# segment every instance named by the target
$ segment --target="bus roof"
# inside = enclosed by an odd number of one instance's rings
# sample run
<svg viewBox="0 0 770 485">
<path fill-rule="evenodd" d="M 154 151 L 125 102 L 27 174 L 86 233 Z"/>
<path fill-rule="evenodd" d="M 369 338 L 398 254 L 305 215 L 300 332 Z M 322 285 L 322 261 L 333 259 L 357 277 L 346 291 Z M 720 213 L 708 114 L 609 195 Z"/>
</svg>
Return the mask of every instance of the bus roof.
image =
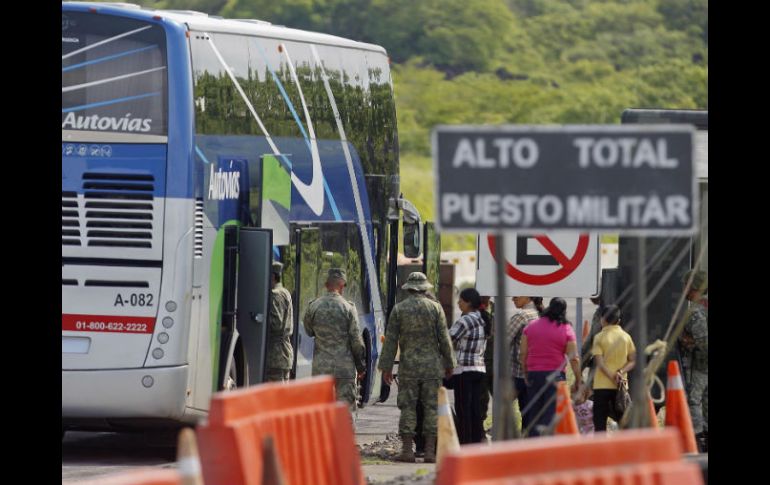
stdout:
<svg viewBox="0 0 770 485">
<path fill-rule="evenodd" d="M 76 7 L 71 10 L 81 11 L 91 9 L 96 9 L 104 13 L 113 14 L 144 20 L 150 20 L 157 16 L 187 25 L 190 31 L 221 33 L 229 33 L 265 37 L 373 51 L 387 55 L 384 48 L 377 45 L 355 41 L 332 35 L 289 28 L 279 25 L 274 25 L 268 22 L 254 19 L 226 19 L 191 10 L 168 10 L 152 9 L 128 3 L 92 2 L 62 2 L 63 7 Z"/>
</svg>

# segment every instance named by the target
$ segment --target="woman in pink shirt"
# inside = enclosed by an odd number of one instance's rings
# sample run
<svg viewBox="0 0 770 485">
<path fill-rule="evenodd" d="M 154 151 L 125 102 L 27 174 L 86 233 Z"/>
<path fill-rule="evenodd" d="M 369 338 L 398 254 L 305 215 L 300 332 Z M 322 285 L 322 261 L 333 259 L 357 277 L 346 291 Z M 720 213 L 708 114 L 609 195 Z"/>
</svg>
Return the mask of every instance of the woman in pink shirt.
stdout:
<svg viewBox="0 0 770 485">
<path fill-rule="evenodd" d="M 529 323 L 525 328 L 521 339 L 520 358 L 526 379 L 529 402 L 521 414 L 526 413 L 530 424 L 529 436 L 540 436 L 542 426 L 549 427 L 555 415 L 556 401 L 556 382 L 566 380 L 565 371 L 565 355 L 567 355 L 576 379 L 572 389 L 577 390 L 581 383 L 580 360 L 577 352 L 576 337 L 571 324 L 566 318 L 566 301 L 561 298 L 552 298 L 542 317 Z"/>
</svg>

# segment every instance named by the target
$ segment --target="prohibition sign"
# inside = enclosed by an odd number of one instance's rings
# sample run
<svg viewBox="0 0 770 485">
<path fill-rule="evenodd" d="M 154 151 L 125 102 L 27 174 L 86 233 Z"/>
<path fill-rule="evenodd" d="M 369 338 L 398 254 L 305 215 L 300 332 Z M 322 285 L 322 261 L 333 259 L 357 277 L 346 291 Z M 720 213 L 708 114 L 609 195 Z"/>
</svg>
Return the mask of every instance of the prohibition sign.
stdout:
<svg viewBox="0 0 770 485">
<path fill-rule="evenodd" d="M 542 235 L 534 237 L 556 260 L 561 266 L 561 268 L 551 273 L 540 275 L 534 275 L 519 270 L 506 260 L 505 265 L 506 273 L 512 278 L 525 284 L 542 286 L 555 283 L 565 278 L 577 268 L 585 256 L 589 245 L 589 234 L 580 234 L 575 252 L 572 257 L 568 257 L 552 242 L 548 236 Z M 488 245 L 494 259 L 497 260 L 496 249 L 496 238 L 491 233 L 488 237 Z"/>
</svg>

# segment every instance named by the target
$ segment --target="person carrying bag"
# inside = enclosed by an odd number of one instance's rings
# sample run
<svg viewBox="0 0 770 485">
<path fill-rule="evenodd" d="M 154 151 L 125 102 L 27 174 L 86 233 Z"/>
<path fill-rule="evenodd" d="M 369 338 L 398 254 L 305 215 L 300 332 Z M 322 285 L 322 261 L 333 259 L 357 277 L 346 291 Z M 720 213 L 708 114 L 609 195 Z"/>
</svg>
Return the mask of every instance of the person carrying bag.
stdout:
<svg viewBox="0 0 770 485">
<path fill-rule="evenodd" d="M 614 400 L 612 404 L 612 412 L 610 417 L 620 424 L 625 414 L 630 407 L 632 402 L 629 390 L 628 379 L 624 376 L 620 378 L 620 379 Z"/>
<path fill-rule="evenodd" d="M 636 351 L 632 338 L 620 327 L 620 308 L 616 305 L 609 305 L 603 309 L 601 320 L 602 329 L 595 337 L 592 349 L 594 360 L 595 372 L 593 386 L 594 393 L 593 400 L 594 404 L 593 411 L 594 428 L 595 432 L 606 431 L 608 416 L 619 422 L 630 405 L 630 398 L 628 390 L 627 372 L 634 368 L 636 356 Z"/>
</svg>

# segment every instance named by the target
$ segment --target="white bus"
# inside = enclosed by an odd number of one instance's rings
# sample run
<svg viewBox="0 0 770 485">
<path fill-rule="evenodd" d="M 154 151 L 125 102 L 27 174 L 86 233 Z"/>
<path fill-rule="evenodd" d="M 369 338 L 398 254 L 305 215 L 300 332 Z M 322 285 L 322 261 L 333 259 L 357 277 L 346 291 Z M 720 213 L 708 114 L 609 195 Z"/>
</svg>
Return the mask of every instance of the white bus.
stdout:
<svg viewBox="0 0 770 485">
<path fill-rule="evenodd" d="M 376 369 L 385 317 L 394 300 L 399 210 L 399 166 L 395 108 L 388 59 L 384 48 L 323 34 L 301 31 L 254 20 L 227 20 L 196 12 L 152 10 L 126 4 L 64 2 L 62 10 L 62 429 L 92 429 L 194 422 L 206 415 L 211 392 L 262 382 L 265 356 L 265 317 L 269 300 L 269 267 L 272 259 L 285 262 L 284 284 L 294 295 L 295 376 L 309 376 L 314 343 L 298 324 L 309 301 L 321 294 L 327 267 L 346 267 L 349 278 L 345 296 L 356 305 L 367 350 L 367 374 L 360 387 L 362 405 L 385 393 Z"/>
</svg>

